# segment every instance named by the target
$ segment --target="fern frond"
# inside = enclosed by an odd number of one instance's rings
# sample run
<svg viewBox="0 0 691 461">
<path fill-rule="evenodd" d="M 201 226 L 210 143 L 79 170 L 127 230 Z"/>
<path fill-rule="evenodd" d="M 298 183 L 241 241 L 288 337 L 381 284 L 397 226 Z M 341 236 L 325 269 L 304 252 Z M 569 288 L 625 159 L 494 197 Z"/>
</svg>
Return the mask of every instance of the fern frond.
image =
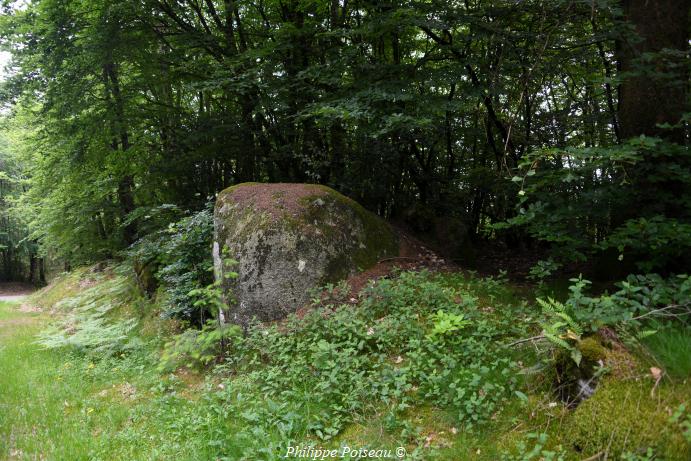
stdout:
<svg viewBox="0 0 691 461">
<path fill-rule="evenodd" d="M 571 330 L 579 336 L 581 336 L 583 332 L 582 327 L 570 316 L 564 312 L 558 312 L 554 314 L 564 320 Z"/>
<path fill-rule="evenodd" d="M 546 339 L 558 346 L 568 350 L 571 350 L 572 348 L 567 342 L 551 333 L 547 332 L 543 332 Z"/>
</svg>

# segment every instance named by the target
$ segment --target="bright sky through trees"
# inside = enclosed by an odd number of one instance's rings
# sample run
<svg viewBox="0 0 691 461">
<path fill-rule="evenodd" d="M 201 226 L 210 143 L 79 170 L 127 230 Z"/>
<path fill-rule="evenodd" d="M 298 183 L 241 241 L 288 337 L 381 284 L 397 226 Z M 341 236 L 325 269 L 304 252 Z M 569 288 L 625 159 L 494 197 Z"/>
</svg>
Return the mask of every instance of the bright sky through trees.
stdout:
<svg viewBox="0 0 691 461">
<path fill-rule="evenodd" d="M 4 80 L 6 75 L 6 71 L 5 67 L 9 64 L 11 58 L 11 54 L 9 52 L 1 51 L 0 52 L 0 81 Z"/>
</svg>

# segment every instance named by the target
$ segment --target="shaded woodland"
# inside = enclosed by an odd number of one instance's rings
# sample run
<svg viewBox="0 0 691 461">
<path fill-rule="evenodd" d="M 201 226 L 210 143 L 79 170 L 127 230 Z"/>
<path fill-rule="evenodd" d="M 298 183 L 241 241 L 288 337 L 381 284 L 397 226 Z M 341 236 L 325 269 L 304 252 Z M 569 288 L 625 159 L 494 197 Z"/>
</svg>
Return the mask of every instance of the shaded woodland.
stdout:
<svg viewBox="0 0 691 461">
<path fill-rule="evenodd" d="M 22 283 L 0 284 L 0 371 L 0 423 L 0 459 L 193 460 L 342 459 L 345 448 L 390 450 L 379 459 L 501 461 L 691 460 L 691 112 L 689 104 L 689 0 L 0 0 L 0 62 L 10 56 L 0 82 L 0 282 L 25 281 L 48 286 L 27 297 Z"/>
<path fill-rule="evenodd" d="M 14 217 L 4 219 L 5 278 L 27 273 L 36 244 L 71 265 L 120 256 L 130 245 L 188 214 L 203 210 L 221 188 L 243 182 L 313 182 L 329 185 L 436 246 L 449 258 L 471 266 L 486 241 L 506 250 L 548 251 L 557 264 L 605 260 L 604 273 L 624 274 L 640 265 L 644 270 L 677 271 L 688 264 L 689 235 L 688 70 L 689 4 L 685 1 L 606 0 L 418 2 L 149 0 L 138 2 L 99 0 L 4 2 L 0 38 L 3 48 L 12 52 L 11 76 L 3 85 L 3 161 L 22 166 L 8 169 L 4 182 L 21 191 L 14 203 Z"/>
</svg>

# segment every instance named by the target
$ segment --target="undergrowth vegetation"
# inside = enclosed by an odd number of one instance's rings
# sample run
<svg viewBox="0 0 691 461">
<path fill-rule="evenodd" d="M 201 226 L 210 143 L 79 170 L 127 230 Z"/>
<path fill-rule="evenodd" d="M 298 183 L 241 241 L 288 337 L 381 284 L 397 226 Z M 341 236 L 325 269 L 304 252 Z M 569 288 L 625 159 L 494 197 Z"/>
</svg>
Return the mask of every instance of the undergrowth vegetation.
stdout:
<svg viewBox="0 0 691 461">
<path fill-rule="evenodd" d="M 85 420 L 90 430 L 79 432 L 75 457 L 67 457 L 59 446 L 59 434 L 46 433 L 40 441 L 23 432 L 4 450 L 20 450 L 26 458 L 43 453 L 50 459 L 182 459 L 270 460 L 285 458 L 289 446 L 339 449 L 344 446 L 407 450 L 406 459 L 554 460 L 583 458 L 606 452 L 610 459 L 683 459 L 689 454 L 688 369 L 678 357 L 689 336 L 682 309 L 688 308 L 688 276 L 665 280 L 653 276 L 631 277 L 611 293 L 593 297 L 587 294 L 588 281 L 574 278 L 568 298 L 541 301 L 552 308 L 544 311 L 524 291 L 511 287 L 503 277 L 483 278 L 471 273 L 403 272 L 369 283 L 354 304 L 343 289 L 328 290 L 328 296 L 317 297 L 309 310 L 276 324 L 255 324 L 246 332 L 210 321 L 200 330 L 180 330 L 179 322 L 161 317 L 166 307 L 139 295 L 132 280 L 116 268 L 99 273 L 82 270 L 52 286 L 67 296 L 59 302 L 49 288 L 31 300 L 40 306 L 47 299 L 57 319 L 37 336 L 31 353 L 47 364 L 46 376 L 30 378 L 39 391 L 48 389 L 71 406 L 49 410 L 75 424 Z M 575 407 L 558 392 L 557 381 L 577 383 L 587 368 L 593 379 L 594 394 Z M 37 418 L 38 409 L 26 403 L 30 417 L 11 412 L 0 422 L 4 436 L 23 419 Z M 15 378 L 13 403 L 0 396 L 3 405 L 18 405 L 22 373 Z M 569 370 L 574 376 L 556 379 L 559 371 Z M 56 375 L 70 386 L 55 388 Z M 0 361 L 10 358 L 0 350 Z"/>
<path fill-rule="evenodd" d="M 138 347 L 138 337 L 129 335 L 138 323 L 137 318 L 115 318 L 114 313 L 132 300 L 132 288 L 128 279 L 116 276 L 109 278 L 101 276 L 92 280 L 93 285 L 76 294 L 55 304 L 54 310 L 64 313 L 61 319 L 40 333 L 38 343 L 48 348 L 71 346 L 75 349 L 106 355 L 124 352 Z"/>
<path fill-rule="evenodd" d="M 691 112 L 689 108 L 689 1 L 669 0 L 284 1 L 178 0 L 1 0 L 0 5 L 0 280 L 44 285 L 63 269 L 68 272 L 20 305 L 0 303 L 0 460 L 266 460 L 325 457 L 323 450 L 392 450 L 384 457 L 415 460 L 675 460 L 691 461 L 691 264 Z M 311 194 L 315 187 L 336 191 L 347 211 Z M 261 310 L 276 322 L 252 323 L 250 317 Z M 390 223 L 400 239 L 390 236 L 373 212 Z M 411 271 L 386 272 L 397 263 Z"/>
<path fill-rule="evenodd" d="M 212 262 L 209 248 L 211 244 L 213 229 L 212 211 L 208 207 L 200 211 L 182 216 L 164 226 L 160 223 L 151 226 L 162 227 L 136 242 L 127 252 L 129 258 L 135 262 L 140 284 L 144 291 L 154 291 L 158 289 L 164 296 L 160 303 L 164 317 L 175 317 L 202 325 L 211 313 L 195 304 L 200 300 L 199 291 L 213 282 Z"/>
</svg>

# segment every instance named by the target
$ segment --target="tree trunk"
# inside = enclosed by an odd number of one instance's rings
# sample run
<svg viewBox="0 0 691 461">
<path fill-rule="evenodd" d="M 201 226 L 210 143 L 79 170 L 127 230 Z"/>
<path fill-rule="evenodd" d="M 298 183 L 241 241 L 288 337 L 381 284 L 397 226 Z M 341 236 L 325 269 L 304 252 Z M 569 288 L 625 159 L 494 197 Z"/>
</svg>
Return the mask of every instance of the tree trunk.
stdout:
<svg viewBox="0 0 691 461">
<path fill-rule="evenodd" d="M 121 91 L 116 66 L 112 61 L 107 61 L 104 65 L 104 78 L 106 86 L 106 100 L 111 101 L 115 116 L 112 124 L 113 136 L 119 138 L 114 138 L 113 145 L 113 150 L 118 150 L 118 143 L 121 152 L 125 153 L 130 147 L 129 134 L 127 128 L 127 121 L 125 117 L 124 100 Z M 131 174 L 124 174 L 118 183 L 117 192 L 117 196 L 121 210 L 123 219 L 127 219 L 127 217 L 135 208 L 135 203 L 133 194 L 134 184 L 134 180 Z M 131 245 L 136 239 L 137 228 L 135 222 L 131 222 L 123 226 L 123 237 L 126 244 Z"/>
<path fill-rule="evenodd" d="M 36 272 L 38 259 L 34 253 L 30 253 L 30 270 L 28 280 L 31 284 L 36 282 Z"/>
<path fill-rule="evenodd" d="M 39 277 L 38 281 L 40 285 L 45 285 L 46 283 L 45 268 L 45 259 L 46 258 L 42 257 L 38 259 Z"/>
<path fill-rule="evenodd" d="M 689 33 L 689 0 L 622 0 L 624 17 L 636 32 L 617 42 L 617 54 L 622 82 L 619 89 L 619 113 L 620 131 L 622 139 L 637 137 L 641 135 L 659 137 L 671 143 L 685 144 L 685 129 L 680 120 L 686 109 L 688 79 L 686 57 Z M 641 217 L 661 216 L 683 220 L 688 218 L 687 184 L 677 176 L 668 172 L 687 171 L 690 167 L 688 155 L 675 155 L 675 150 L 667 145 L 657 149 L 643 149 L 643 158 L 631 173 L 632 195 L 630 199 L 633 206 L 612 210 L 611 227 L 616 229 L 630 219 Z M 660 124 L 669 124 L 672 128 L 659 127 Z"/>
</svg>

